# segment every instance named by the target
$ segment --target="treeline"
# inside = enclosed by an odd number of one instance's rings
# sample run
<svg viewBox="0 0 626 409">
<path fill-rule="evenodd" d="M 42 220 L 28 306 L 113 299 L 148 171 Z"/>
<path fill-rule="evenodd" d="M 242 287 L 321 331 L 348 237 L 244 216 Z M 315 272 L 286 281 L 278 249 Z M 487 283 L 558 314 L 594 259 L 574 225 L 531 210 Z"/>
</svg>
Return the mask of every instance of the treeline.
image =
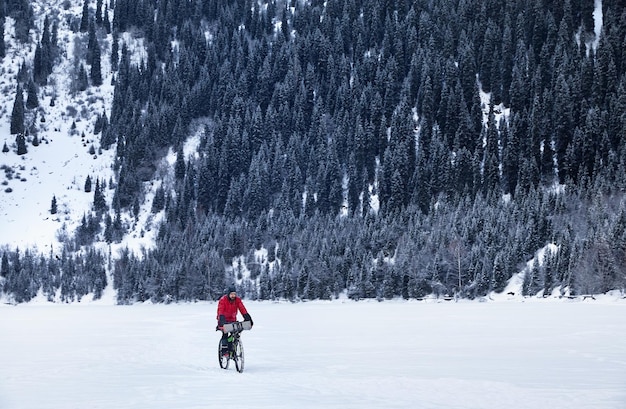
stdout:
<svg viewBox="0 0 626 409">
<path fill-rule="evenodd" d="M 137 255 L 127 250 L 115 261 L 93 250 L 72 256 L 65 253 L 59 258 L 35 256 L 30 252 L 3 252 L 0 270 L 0 289 L 18 302 L 28 301 L 40 293 L 48 299 L 69 302 L 88 294 L 100 297 L 107 282 L 105 267 L 112 262 L 113 282 L 120 304 L 139 301 L 166 302 L 217 299 L 229 284 L 237 282 L 239 292 L 248 298 L 268 300 L 333 299 L 345 290 L 352 299 L 420 298 L 430 295 L 441 296 L 454 295 L 471 299 L 488 295 L 491 291 L 503 291 L 509 277 L 527 267 L 522 295 L 596 294 L 625 287 L 626 208 L 621 194 L 608 198 L 601 189 L 593 188 L 592 193 L 533 191 L 520 200 L 504 202 L 498 198 L 478 197 L 453 203 L 443 198 L 428 215 L 412 205 L 400 213 L 360 218 L 320 215 L 297 218 L 285 212 L 276 217 L 265 214 L 253 223 L 239 218 L 230 220 L 214 214 L 194 217 L 194 229 L 161 228 L 157 249 Z M 557 243 L 556 251 L 546 250 L 542 264 L 526 265 L 546 243 Z"/>
<path fill-rule="evenodd" d="M 73 254 L 64 251 L 59 255 L 41 255 L 29 250 L 22 252 L 18 249 L 14 251 L 3 251 L 0 260 L 0 293 L 4 293 L 10 296 L 12 301 L 18 303 L 27 302 L 39 295 L 50 301 L 63 302 L 70 302 L 79 301 L 88 294 L 96 299 L 100 299 L 108 283 L 106 271 L 108 260 L 101 252 L 91 249 Z"/>
<path fill-rule="evenodd" d="M 590 189 L 596 192 L 588 196 L 569 191 L 559 192 L 533 191 L 520 200 L 505 202 L 496 197 L 468 199 L 453 202 L 443 199 L 427 215 L 414 205 L 396 213 L 364 218 L 327 216 L 317 213 L 308 219 L 284 212 L 277 216 L 264 215 L 251 223 L 240 218 L 231 220 L 215 215 L 194 217 L 195 229 L 162 229 L 157 250 L 144 254 L 143 260 L 126 252 L 115 269 L 119 303 L 150 299 L 154 301 L 217 298 L 226 284 L 224 280 L 242 279 L 239 290 L 248 297 L 264 299 L 332 299 L 345 290 L 350 298 L 357 299 L 456 295 L 472 299 L 503 290 L 509 278 L 522 269 L 546 243 L 558 243 L 556 251 L 547 251 L 543 264 L 531 265 L 523 286 L 523 295 L 562 293 L 568 289 L 571 294 L 602 293 L 612 289 L 623 288 L 626 269 L 622 261 L 626 244 L 626 210 L 622 200 L 608 199 L 600 190 Z"/>
<path fill-rule="evenodd" d="M 214 298 L 230 282 L 236 281 L 250 297 L 330 298 L 345 289 L 354 298 L 456 293 L 471 298 L 502 289 L 505 282 L 544 246 L 555 243 L 557 251 L 529 272 L 523 291 L 529 295 L 563 286 L 574 292 L 598 292 L 625 287 L 622 196 L 626 185 L 626 74 L 626 15 L 619 1 L 602 1 L 603 25 L 600 37 L 594 34 L 593 1 L 530 0 L 517 2 L 477 1 L 279 1 L 262 4 L 252 0 L 142 2 L 118 0 L 113 10 L 111 62 L 116 71 L 113 107 L 100 137 L 103 148 L 115 148 L 117 178 L 110 213 L 135 212 L 145 196 L 142 183 L 158 177 L 155 164 L 169 147 L 177 151 L 174 182 L 163 179 L 152 210 L 166 212 L 155 249 L 138 256 L 126 251 L 114 264 L 113 275 L 120 302 Z M 134 65 L 126 43 L 117 48 L 121 32 L 129 30 L 144 34 L 147 59 Z M 183 142 L 200 126 L 201 141 L 197 156 L 183 157 Z M 106 211 L 97 215 L 91 235 L 98 239 L 98 224 L 105 224 Z M 259 258 L 257 250 L 267 250 L 267 258 Z"/>
</svg>

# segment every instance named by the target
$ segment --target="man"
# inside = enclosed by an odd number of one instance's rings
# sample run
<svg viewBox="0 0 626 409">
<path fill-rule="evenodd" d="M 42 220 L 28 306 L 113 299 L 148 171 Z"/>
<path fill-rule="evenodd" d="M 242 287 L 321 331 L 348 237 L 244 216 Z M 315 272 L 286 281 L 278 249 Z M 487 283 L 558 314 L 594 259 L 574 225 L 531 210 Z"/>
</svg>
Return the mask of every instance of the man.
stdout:
<svg viewBox="0 0 626 409">
<path fill-rule="evenodd" d="M 223 325 L 237 321 L 237 312 L 239 311 L 242 315 L 245 321 L 249 321 L 252 326 L 253 322 L 242 301 L 237 295 L 235 286 L 228 287 L 227 294 L 220 298 L 217 308 L 217 316 L 218 324 L 216 330 L 219 330 L 223 332 L 221 342 L 222 355 L 229 355 L 228 332 L 223 331 Z"/>
</svg>

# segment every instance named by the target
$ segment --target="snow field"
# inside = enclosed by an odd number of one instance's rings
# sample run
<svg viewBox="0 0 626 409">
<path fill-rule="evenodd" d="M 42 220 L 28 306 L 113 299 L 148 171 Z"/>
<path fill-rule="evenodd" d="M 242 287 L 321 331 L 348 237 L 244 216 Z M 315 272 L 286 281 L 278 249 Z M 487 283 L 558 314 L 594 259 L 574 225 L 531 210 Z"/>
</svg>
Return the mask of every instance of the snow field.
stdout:
<svg viewBox="0 0 626 409">
<path fill-rule="evenodd" d="M 440 303 L 396 301 L 277 303 L 247 301 L 246 305 L 256 324 L 242 335 L 246 357 L 244 374 L 220 369 L 217 360 L 218 333 L 214 331 L 216 303 L 118 306 L 90 304 L 56 305 L 38 303 L 14 306 L 0 306 L 0 409 L 170 408 L 204 408 L 233 406 L 240 408 L 483 408 L 568 408 L 623 409 L 626 405 L 626 302 L 444 302 Z"/>
</svg>

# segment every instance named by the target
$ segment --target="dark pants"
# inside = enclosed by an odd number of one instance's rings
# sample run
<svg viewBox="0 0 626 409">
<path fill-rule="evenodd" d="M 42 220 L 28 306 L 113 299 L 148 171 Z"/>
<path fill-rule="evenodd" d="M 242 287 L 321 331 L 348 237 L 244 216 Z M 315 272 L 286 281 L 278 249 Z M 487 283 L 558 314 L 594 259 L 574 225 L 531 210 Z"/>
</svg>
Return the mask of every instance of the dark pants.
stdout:
<svg viewBox="0 0 626 409">
<path fill-rule="evenodd" d="M 228 352 L 228 351 L 232 349 L 232 344 L 228 342 L 228 338 L 230 334 L 231 333 L 223 333 L 221 340 L 221 346 L 222 352 L 223 354 Z"/>
</svg>

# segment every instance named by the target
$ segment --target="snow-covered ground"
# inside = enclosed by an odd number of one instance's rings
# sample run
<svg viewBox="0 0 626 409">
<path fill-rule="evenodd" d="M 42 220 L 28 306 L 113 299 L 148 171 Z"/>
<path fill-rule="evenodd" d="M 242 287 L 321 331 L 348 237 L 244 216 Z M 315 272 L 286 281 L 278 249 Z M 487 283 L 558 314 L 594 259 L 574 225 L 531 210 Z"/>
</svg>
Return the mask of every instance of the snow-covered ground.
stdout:
<svg viewBox="0 0 626 409">
<path fill-rule="evenodd" d="M 486 302 L 372 302 L 246 303 L 256 325 L 244 334 L 246 365 L 244 373 L 219 368 L 217 360 L 218 333 L 214 331 L 216 303 L 118 306 L 92 304 L 55 305 L 36 303 L 0 307 L 0 409 L 188 408 L 358 408 L 559 409 L 625 409 L 626 403 L 626 304 L 622 300 L 548 301 L 533 299 Z"/>
</svg>

